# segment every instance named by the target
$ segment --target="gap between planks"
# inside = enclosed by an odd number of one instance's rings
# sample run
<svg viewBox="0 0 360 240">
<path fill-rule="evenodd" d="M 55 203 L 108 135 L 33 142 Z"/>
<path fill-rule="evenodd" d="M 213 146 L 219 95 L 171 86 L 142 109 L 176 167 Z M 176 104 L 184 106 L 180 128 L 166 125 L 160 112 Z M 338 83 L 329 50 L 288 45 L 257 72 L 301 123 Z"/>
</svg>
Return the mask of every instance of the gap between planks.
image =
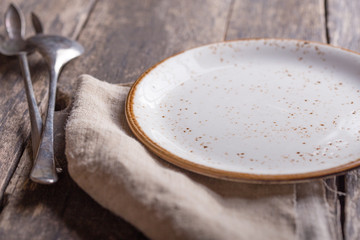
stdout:
<svg viewBox="0 0 360 240">
<path fill-rule="evenodd" d="M 85 28 L 88 23 L 89 20 L 95 8 L 99 1 L 100 0 L 94 0 L 94 1 L 91 6 L 89 10 L 88 14 L 84 22 L 80 28 L 78 32 L 74 38 L 77 42 L 78 40 L 81 35 L 81 34 Z"/>
<path fill-rule="evenodd" d="M 8 202 L 7 200 L 7 196 L 5 196 L 5 192 L 10 183 L 11 180 L 19 164 L 21 157 L 25 154 L 25 150 L 27 145 L 29 142 L 30 137 L 28 137 L 21 146 L 21 150 L 17 152 L 21 153 L 17 157 L 15 162 L 11 167 L 9 171 L 9 173 L 5 180 L 5 182 L 3 186 L 0 190 L 0 216 L 2 212 L 2 211 L 6 206 Z M 96 5 L 97 4 L 99 0 L 93 0 L 93 1 L 89 9 L 89 11 L 86 17 L 86 18 L 79 28 L 79 30 L 74 32 L 74 36 L 72 38 L 77 40 L 80 36 L 83 30 L 86 26 L 90 17 L 94 10 Z"/>
<path fill-rule="evenodd" d="M 231 0 L 229 7 L 226 23 L 223 39 L 223 41 L 226 41 L 226 36 L 228 35 L 228 31 L 232 15 L 234 5 L 235 1 L 236 0 Z"/>
<path fill-rule="evenodd" d="M 342 238 L 345 239 L 345 207 L 346 197 L 345 179 L 345 175 L 340 175 L 342 176 L 336 176 L 335 181 L 336 179 L 335 187 L 338 189 L 335 189 L 335 190 L 345 194 L 336 194 L 336 196 L 339 202 L 340 206 L 340 218 L 341 230 Z M 326 43 L 330 45 L 331 41 L 329 26 L 329 4 L 328 0 L 324 0 L 324 9 L 325 31 Z"/>
</svg>

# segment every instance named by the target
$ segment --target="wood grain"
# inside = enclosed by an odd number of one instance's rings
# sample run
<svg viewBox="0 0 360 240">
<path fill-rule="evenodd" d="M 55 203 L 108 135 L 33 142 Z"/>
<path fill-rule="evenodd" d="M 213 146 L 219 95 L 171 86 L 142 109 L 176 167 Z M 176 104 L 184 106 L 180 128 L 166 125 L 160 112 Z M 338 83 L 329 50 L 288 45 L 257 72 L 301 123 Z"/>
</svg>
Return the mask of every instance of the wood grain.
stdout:
<svg viewBox="0 0 360 240">
<path fill-rule="evenodd" d="M 360 17 L 359 13 L 360 7 L 360 1 L 344 0 L 340 1 L 332 0 L 327 0 L 328 16 L 328 20 L 327 27 L 328 27 L 330 44 L 342 47 L 359 52 L 360 50 L 360 27 L 359 29 Z"/>
<path fill-rule="evenodd" d="M 70 75 L 86 73 L 108 82 L 114 83 L 134 81 L 147 69 L 161 60 L 183 50 L 207 43 L 221 41 L 225 33 L 226 22 L 231 0 L 221 1 L 202 0 L 190 1 L 162 1 L 147 0 L 138 2 L 128 1 L 119 1 L 99 2 L 89 20 L 87 26 L 78 40 L 84 45 L 86 52 L 82 59 L 69 67 L 63 74 L 65 80 Z M 61 92 L 69 93 L 73 90 L 74 79 L 62 83 L 60 87 Z"/>
<path fill-rule="evenodd" d="M 24 14 L 26 22 L 26 37 L 34 34 L 30 16 L 31 12 L 36 13 L 39 17 L 43 24 L 45 34 L 58 34 L 73 38 L 77 38 L 86 20 L 96 1 L 97 0 L 76 0 L 72 1 L 66 0 L 51 1 L 43 0 L 34 1 L 18 0 L 4 0 L 0 2 L 0 24 L 2 33 L 5 31 L 3 21 L 4 14 L 10 3 L 16 4 Z"/>
<path fill-rule="evenodd" d="M 324 4 L 323 0 L 304 0 L 300 1 L 292 0 L 240 0 L 236 0 L 232 11 L 229 26 L 226 37 L 227 39 L 250 38 L 291 38 L 308 40 L 325 41 L 326 39 L 325 31 Z"/>
<path fill-rule="evenodd" d="M 327 4 L 328 12 L 328 35 L 331 44 L 360 52 L 360 30 L 359 26 L 360 20 L 360 2 L 358 1 L 345 0 L 341 1 L 332 0 L 328 0 Z M 345 186 L 346 194 L 343 208 L 344 210 L 344 238 L 354 240 L 360 239 L 360 231 L 359 227 L 360 223 L 360 170 L 355 170 L 348 173 L 345 177 Z"/>
<path fill-rule="evenodd" d="M 0 60 L 0 75 L 1 87 L 0 92 L 1 96 L 0 101 L 0 131 L 2 134 L 2 139 L 0 143 L 0 200 L 7 184 L 16 167 L 19 160 L 24 150 L 26 142 L 29 138 L 30 129 L 30 125 L 23 81 L 20 75 L 20 70 L 16 58 L 6 58 L 2 57 Z M 66 36 L 77 35 L 86 18 L 87 13 L 93 5 L 93 1 L 86 1 L 78 0 L 74 1 L 62 0 L 56 2 L 56 8 L 52 7 L 49 1 L 44 0 L 40 1 L 15 1 L 22 10 L 27 18 L 31 11 L 36 11 L 44 23 L 44 30 L 48 33 L 53 33 L 62 34 Z M 47 85 L 47 73 L 44 68 L 44 64 L 39 65 L 41 62 L 38 56 L 30 56 L 35 95 L 40 103 L 43 113 L 46 105 Z M 10 2 L 11 1 L 1 1 L 0 6 L 0 16 L 3 16 Z M 56 16 L 61 13 L 66 17 L 68 23 L 60 22 L 63 20 Z M 75 8 L 68 8 L 70 3 Z M 29 29 L 28 34 L 32 34 Z"/>
<path fill-rule="evenodd" d="M 55 113 L 55 137 L 56 157 L 61 163 L 64 168 L 64 172 L 60 176 L 60 180 L 57 184 L 49 186 L 40 185 L 32 182 L 28 179 L 28 175 L 31 168 L 30 159 L 30 144 L 26 149 L 20 161 L 19 166 L 6 190 L 6 198 L 7 204 L 0 216 L 0 236 L 6 236 L 6 239 L 144 239 L 143 235 L 128 223 L 117 217 L 97 204 L 72 181 L 68 175 L 66 170 L 64 150 L 65 146 L 64 135 L 64 125 L 68 114 L 69 108 Z"/>
<path fill-rule="evenodd" d="M 226 36 L 226 39 L 251 38 L 292 38 L 324 42 L 326 42 L 325 5 L 323 0 L 308 0 L 300 1 L 292 0 L 288 1 L 282 0 L 239 0 L 234 3 Z M 294 184 L 294 207 L 297 214 L 296 233 L 299 239 L 342 239 L 339 207 L 339 203 L 336 194 L 325 187 L 322 181 L 317 180 L 306 183 Z M 336 190 L 336 182 L 335 177 L 326 181 L 330 187 Z"/>
<path fill-rule="evenodd" d="M 359 20 L 360 3 L 349 0 L 338 1 L 334 0 L 237 0 L 215 1 L 206 0 L 184 1 L 149 0 L 141 1 L 111 0 L 106 1 L 64 0 L 53 1 L 39 0 L 15 0 L 28 18 L 30 11 L 35 11 L 45 23 L 45 31 L 76 38 L 85 46 L 86 54 L 68 66 L 60 78 L 58 95 L 62 97 L 58 104 L 66 107 L 76 84 L 75 77 L 80 74 L 87 73 L 106 81 L 115 83 L 133 81 L 146 69 L 160 60 L 177 52 L 206 43 L 230 39 L 262 37 L 295 38 L 326 42 L 326 25 L 330 43 L 355 50 L 359 50 L 360 29 L 356 27 Z M 57 156 L 64 171 L 59 182 L 53 186 L 42 186 L 28 181 L 28 175 L 31 167 L 29 137 L 29 122 L 24 92 L 16 60 L 0 57 L 0 129 L 2 136 L 0 143 L 0 199 L 4 204 L 0 208 L 0 238 L 17 239 L 146 239 L 143 235 L 129 224 L 101 207 L 76 185 L 67 174 L 66 163 L 63 154 L 63 129 L 58 129 L 57 144 Z M 299 239 L 341 239 L 340 208 L 338 199 L 335 193 L 327 189 L 321 180 L 295 185 L 292 199 L 297 216 L 296 229 Z M 360 210 L 359 171 L 354 171 L 346 176 L 345 235 L 346 239 L 360 239 L 359 223 Z M 43 112 L 46 106 L 47 82 L 43 62 L 34 54 L 31 58 L 35 92 Z M 4 13 L 10 1 L 0 1 L 0 16 Z M 60 128 L 66 112 L 57 112 L 57 121 Z M 326 181 L 330 188 L 336 190 L 336 179 L 332 178 Z M 325 224 L 316 225 L 319 220 Z M 0 26 L 3 26 L 2 18 L 0 18 Z M 329 8 L 326 14 L 325 5 Z"/>
<path fill-rule="evenodd" d="M 91 74 L 103 80 L 111 82 L 125 82 L 135 80 L 143 71 L 163 58 L 182 50 L 202 44 L 222 40 L 226 30 L 227 18 L 231 1 L 212 1 L 208 0 L 182 1 L 151 0 L 143 1 L 110 0 L 108 1 L 98 1 L 91 10 L 91 14 L 87 20 L 86 26 L 82 29 L 78 41 L 84 45 L 86 52 L 81 58 L 66 67 L 60 79 L 58 94 L 70 97 L 76 85 L 76 76 L 85 73 Z M 34 238 L 39 239 L 144 239 L 145 237 L 130 225 L 101 207 L 80 189 L 76 185 L 68 175 L 66 168 L 66 161 L 61 156 L 62 150 L 58 150 L 58 158 L 64 170 L 59 182 L 53 186 L 41 186 L 27 180 L 30 168 L 29 157 L 29 147 L 21 157 L 20 163 L 5 192 L 7 201 L 0 215 L 0 236 L 6 236 L 10 239 Z M 65 19 L 59 21 L 54 14 L 40 17 L 45 21 L 56 22 L 62 26 L 70 23 Z M 37 93 L 42 100 L 46 94 L 46 89 L 41 93 Z M 61 6 L 56 6 L 56 11 L 61 11 Z M 21 104 L 23 100 L 18 100 L 15 105 Z M 19 138 L 11 141 L 17 142 Z M 11 100 L 11 95 L 6 98 Z M 70 28 L 66 28 L 71 33 Z"/>
</svg>

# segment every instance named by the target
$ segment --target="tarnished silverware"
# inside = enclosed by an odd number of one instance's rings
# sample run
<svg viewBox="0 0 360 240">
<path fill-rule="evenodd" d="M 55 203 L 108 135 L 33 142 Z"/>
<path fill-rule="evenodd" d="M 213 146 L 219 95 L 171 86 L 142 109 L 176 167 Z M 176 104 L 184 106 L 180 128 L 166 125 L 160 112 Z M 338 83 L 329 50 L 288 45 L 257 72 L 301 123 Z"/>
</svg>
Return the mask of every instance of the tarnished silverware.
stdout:
<svg viewBox="0 0 360 240">
<path fill-rule="evenodd" d="M 27 58 L 27 54 L 29 50 L 26 45 L 24 38 L 25 34 L 25 25 L 24 18 L 22 13 L 15 5 L 11 4 L 6 12 L 5 17 L 5 25 L 8 36 L 9 39 L 4 41 L 0 46 L 0 53 L 7 56 L 18 56 L 24 81 L 28 105 L 31 124 L 31 132 L 32 144 L 33 158 L 35 159 L 40 140 L 41 133 L 42 127 L 42 121 L 41 117 L 33 90 L 31 78 Z M 39 28 L 35 31 L 38 33 L 42 32 L 42 28 Z M 40 21 L 39 23 L 41 25 Z"/>
<path fill-rule="evenodd" d="M 44 184 L 50 184 L 56 182 L 58 178 L 56 173 L 55 164 L 54 148 L 53 125 L 56 95 L 56 88 L 58 79 L 63 66 L 73 59 L 81 55 L 85 49 L 77 42 L 61 36 L 45 35 L 39 34 L 32 37 L 27 40 L 28 44 L 36 49 L 43 57 L 48 65 L 50 77 L 49 92 L 49 99 L 45 123 L 41 137 L 38 153 L 35 159 L 34 166 L 30 174 L 30 177 L 33 181 Z"/>
</svg>

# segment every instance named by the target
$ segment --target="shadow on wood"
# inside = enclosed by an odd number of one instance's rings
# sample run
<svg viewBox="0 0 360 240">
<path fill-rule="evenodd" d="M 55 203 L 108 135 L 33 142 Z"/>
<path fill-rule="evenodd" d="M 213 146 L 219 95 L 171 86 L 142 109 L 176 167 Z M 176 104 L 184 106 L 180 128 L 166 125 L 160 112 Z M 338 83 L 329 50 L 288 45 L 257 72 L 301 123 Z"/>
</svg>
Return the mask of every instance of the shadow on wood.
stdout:
<svg viewBox="0 0 360 240">
<path fill-rule="evenodd" d="M 42 185 L 29 181 L 28 176 L 31 166 L 25 162 L 30 161 L 30 149 L 28 146 L 20 161 L 19 166 L 8 188 L 6 193 L 9 199 L 4 207 L 0 220 L 0 235 L 5 235 L 12 239 L 31 239 L 35 238 L 46 239 L 53 238 L 70 239 L 146 239 L 143 235 L 128 223 L 113 214 L 109 211 L 103 208 L 82 191 L 70 177 L 67 171 L 67 165 L 64 151 L 65 147 L 64 134 L 64 125 L 66 121 L 69 107 L 62 111 L 56 112 L 55 133 L 55 150 L 57 159 L 63 171 L 60 175 L 59 182 L 53 185 Z M 25 226 L 28 228 L 21 231 L 17 231 Z"/>
</svg>

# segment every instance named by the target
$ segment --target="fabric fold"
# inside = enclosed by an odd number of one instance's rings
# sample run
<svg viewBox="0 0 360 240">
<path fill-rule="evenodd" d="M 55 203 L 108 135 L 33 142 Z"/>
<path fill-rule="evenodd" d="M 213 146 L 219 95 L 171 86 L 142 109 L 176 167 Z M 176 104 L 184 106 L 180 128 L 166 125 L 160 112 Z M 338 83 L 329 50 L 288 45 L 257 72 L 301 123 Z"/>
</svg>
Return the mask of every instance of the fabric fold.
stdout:
<svg viewBox="0 0 360 240">
<path fill-rule="evenodd" d="M 73 103 L 73 107 L 66 126 L 66 153 L 70 175 L 78 185 L 100 204 L 131 223 L 151 239 L 296 239 L 296 221 L 295 188 L 293 184 L 273 185 L 251 184 L 232 182 L 205 177 L 179 168 L 160 159 L 147 150 L 132 134 L 127 124 L 124 112 L 126 99 L 129 89 L 129 85 L 115 85 L 100 81 L 88 75 L 81 75 L 78 80 L 79 84 Z"/>
</svg>

